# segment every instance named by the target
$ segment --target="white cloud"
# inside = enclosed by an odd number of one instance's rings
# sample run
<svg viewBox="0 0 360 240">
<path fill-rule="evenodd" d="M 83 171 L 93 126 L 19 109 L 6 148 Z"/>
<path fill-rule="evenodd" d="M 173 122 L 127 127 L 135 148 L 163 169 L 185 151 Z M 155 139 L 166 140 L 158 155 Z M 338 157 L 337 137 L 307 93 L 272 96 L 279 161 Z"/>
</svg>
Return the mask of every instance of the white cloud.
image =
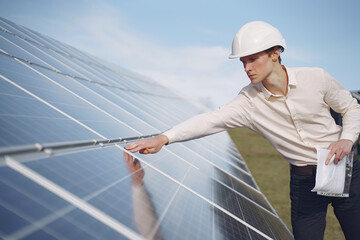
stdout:
<svg viewBox="0 0 360 240">
<path fill-rule="evenodd" d="M 210 106 L 212 101 L 214 107 L 220 106 L 231 100 L 248 81 L 243 72 L 242 65 L 237 61 L 228 59 L 229 50 L 221 46 L 192 46 L 176 47 L 163 46 L 151 40 L 151 38 L 133 30 L 126 26 L 126 20 L 122 18 L 122 14 L 116 11 L 109 6 L 102 4 L 91 8 L 91 12 L 87 12 L 73 20 L 76 26 L 69 25 L 66 27 L 81 29 L 81 33 L 71 36 L 65 41 L 75 45 L 75 46 L 110 62 L 140 73 L 162 83 L 167 86 L 195 100 L 200 100 Z"/>
<path fill-rule="evenodd" d="M 284 57 L 284 64 L 295 64 L 301 66 L 308 66 L 315 65 L 319 62 L 321 62 L 323 57 L 318 53 L 314 52 L 309 49 L 302 49 L 298 47 L 294 46 L 284 51 L 283 55 Z"/>
</svg>

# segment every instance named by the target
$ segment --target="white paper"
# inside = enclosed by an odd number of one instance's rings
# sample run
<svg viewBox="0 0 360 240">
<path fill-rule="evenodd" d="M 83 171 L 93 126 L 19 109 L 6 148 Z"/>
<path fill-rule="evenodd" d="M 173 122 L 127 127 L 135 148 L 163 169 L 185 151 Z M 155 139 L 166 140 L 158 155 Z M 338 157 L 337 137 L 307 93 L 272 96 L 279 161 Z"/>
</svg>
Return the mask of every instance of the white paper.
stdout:
<svg viewBox="0 0 360 240">
<path fill-rule="evenodd" d="M 317 151 L 318 162 L 317 166 L 316 179 L 316 183 L 314 189 L 311 191 L 320 193 L 324 195 L 329 194 L 329 195 L 334 194 L 342 194 L 344 190 L 345 183 L 346 161 L 345 157 L 341 161 L 340 160 L 336 166 L 334 163 L 334 155 L 331 159 L 329 164 L 325 166 L 325 162 L 330 150 L 326 149 L 322 149 L 318 148 Z"/>
</svg>

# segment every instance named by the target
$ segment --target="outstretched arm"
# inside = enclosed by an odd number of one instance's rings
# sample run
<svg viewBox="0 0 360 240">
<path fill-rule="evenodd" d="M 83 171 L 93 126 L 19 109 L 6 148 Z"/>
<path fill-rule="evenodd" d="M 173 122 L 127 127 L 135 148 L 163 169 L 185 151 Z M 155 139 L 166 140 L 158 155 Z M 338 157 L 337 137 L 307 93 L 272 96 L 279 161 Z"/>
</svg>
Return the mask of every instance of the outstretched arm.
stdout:
<svg viewBox="0 0 360 240">
<path fill-rule="evenodd" d="M 142 154 L 150 154 L 159 152 L 163 146 L 169 142 L 169 140 L 167 136 L 161 134 L 155 137 L 138 141 L 132 143 L 126 146 L 125 145 L 125 149 L 130 151 L 134 153 L 139 151 Z"/>
<path fill-rule="evenodd" d="M 154 138 L 146 139 L 132 143 L 125 147 L 125 149 L 134 152 L 138 151 L 143 154 L 157 153 L 166 144 L 170 144 L 176 142 L 186 141 L 210 135 L 231 128 L 247 126 L 248 121 L 247 116 L 250 116 L 246 109 L 251 109 L 251 105 L 247 97 L 243 94 L 239 94 L 235 99 L 228 104 L 214 111 L 197 115 L 181 123 Z"/>
</svg>

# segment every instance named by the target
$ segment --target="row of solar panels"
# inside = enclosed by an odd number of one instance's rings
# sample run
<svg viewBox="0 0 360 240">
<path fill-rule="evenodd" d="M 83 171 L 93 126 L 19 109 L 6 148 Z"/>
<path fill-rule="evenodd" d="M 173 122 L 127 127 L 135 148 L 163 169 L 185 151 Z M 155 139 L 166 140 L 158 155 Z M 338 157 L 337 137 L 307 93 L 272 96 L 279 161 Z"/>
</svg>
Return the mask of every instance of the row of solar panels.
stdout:
<svg viewBox="0 0 360 240">
<path fill-rule="evenodd" d="M 228 135 L 223 133 L 189 142 L 169 145 L 157 155 L 131 155 L 122 148 L 130 141 L 155 135 L 204 110 L 200 107 L 182 98 L 174 92 L 151 80 L 107 63 L 67 45 L 1 18 L 0 19 L 0 237 L 4 239 L 293 239 L 291 234 L 259 189 L 247 167 Z"/>
</svg>

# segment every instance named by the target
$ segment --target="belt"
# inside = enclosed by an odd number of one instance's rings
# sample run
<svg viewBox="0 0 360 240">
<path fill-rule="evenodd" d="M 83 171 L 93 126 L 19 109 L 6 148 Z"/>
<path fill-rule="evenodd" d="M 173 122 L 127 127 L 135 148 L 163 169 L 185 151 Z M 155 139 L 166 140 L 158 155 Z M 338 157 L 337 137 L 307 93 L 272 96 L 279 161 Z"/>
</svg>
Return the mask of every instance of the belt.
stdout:
<svg viewBox="0 0 360 240">
<path fill-rule="evenodd" d="M 299 175 L 314 175 L 316 174 L 316 170 L 317 166 L 315 165 L 300 166 L 290 165 L 290 169 L 292 173 Z"/>
</svg>

